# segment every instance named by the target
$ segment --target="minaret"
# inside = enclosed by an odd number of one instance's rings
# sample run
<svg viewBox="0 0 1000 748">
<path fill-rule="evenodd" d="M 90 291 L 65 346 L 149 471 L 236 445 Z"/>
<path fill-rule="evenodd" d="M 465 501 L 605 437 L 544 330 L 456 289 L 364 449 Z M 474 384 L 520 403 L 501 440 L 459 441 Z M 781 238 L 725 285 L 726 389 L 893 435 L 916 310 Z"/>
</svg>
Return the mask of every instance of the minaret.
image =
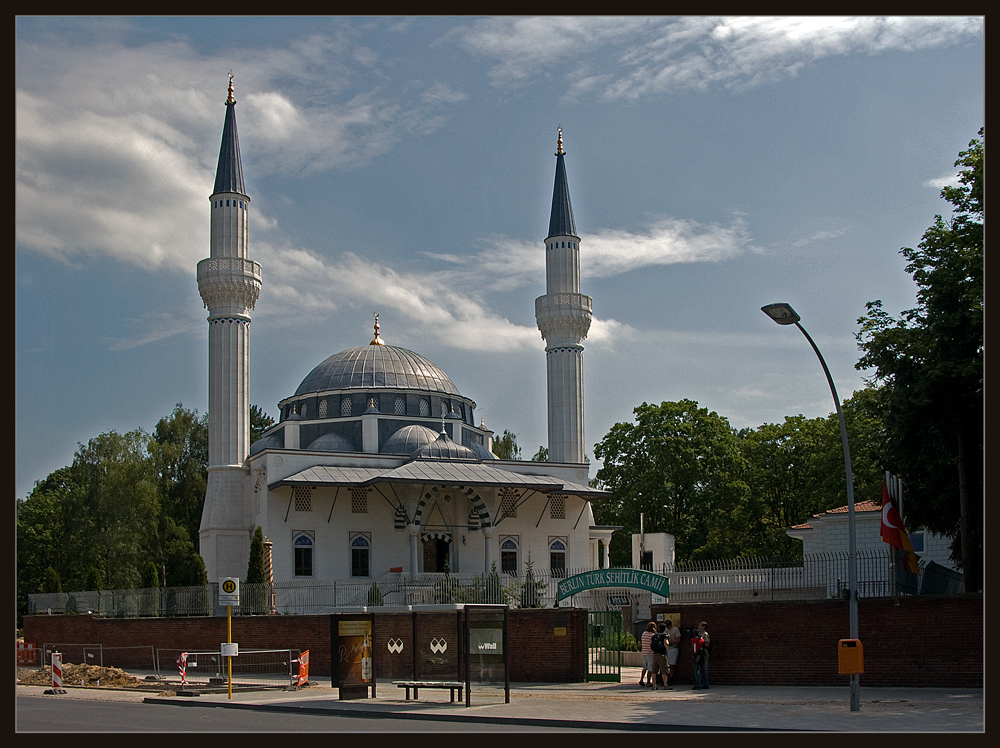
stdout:
<svg viewBox="0 0 1000 748">
<path fill-rule="evenodd" d="M 535 301 L 536 322 L 546 345 L 548 420 L 548 460 L 554 462 L 584 464 L 583 345 L 592 320 L 592 299 L 580 293 L 579 238 L 576 233 L 565 167 L 561 127 L 558 131 L 555 180 L 548 236 L 545 241 L 546 253 L 546 294 Z"/>
<path fill-rule="evenodd" d="M 201 555 L 205 563 L 209 582 L 224 577 L 245 577 L 249 557 L 250 523 L 248 502 L 249 470 L 245 465 L 249 447 L 249 312 L 254 306 L 261 288 L 261 266 L 248 258 L 248 222 L 249 200 L 244 187 L 236 123 L 232 76 L 230 76 L 225 119 L 214 190 L 211 196 L 211 226 L 210 257 L 198 263 L 197 276 L 200 294 L 209 313 L 209 383 L 208 414 L 209 440 L 207 488 L 199 534 Z"/>
</svg>

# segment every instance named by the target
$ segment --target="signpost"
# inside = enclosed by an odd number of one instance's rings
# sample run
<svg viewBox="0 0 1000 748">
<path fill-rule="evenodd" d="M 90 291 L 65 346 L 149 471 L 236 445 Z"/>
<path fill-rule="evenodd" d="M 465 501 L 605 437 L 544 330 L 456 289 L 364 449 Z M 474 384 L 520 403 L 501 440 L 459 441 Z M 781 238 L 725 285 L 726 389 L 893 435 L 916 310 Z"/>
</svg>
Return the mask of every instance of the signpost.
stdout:
<svg viewBox="0 0 1000 748">
<path fill-rule="evenodd" d="M 227 607 L 227 642 L 222 644 L 220 648 L 221 655 L 227 658 L 228 668 L 228 699 L 232 699 L 232 656 L 238 656 L 238 644 L 232 642 L 231 610 L 234 605 L 239 606 L 239 578 L 222 578 L 219 582 L 219 603 Z"/>
</svg>

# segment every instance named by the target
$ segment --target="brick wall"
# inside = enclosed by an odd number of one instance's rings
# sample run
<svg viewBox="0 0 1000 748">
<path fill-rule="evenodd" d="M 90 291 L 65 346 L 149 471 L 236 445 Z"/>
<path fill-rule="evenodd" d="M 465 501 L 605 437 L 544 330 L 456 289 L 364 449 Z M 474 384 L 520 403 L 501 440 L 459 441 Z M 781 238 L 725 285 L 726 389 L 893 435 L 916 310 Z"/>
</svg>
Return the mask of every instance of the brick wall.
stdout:
<svg viewBox="0 0 1000 748">
<path fill-rule="evenodd" d="M 712 684 L 846 686 L 850 676 L 838 674 L 838 641 L 849 637 L 849 604 L 841 600 L 655 606 L 653 612 L 679 612 L 682 629 L 705 620 L 718 645 L 710 660 L 709 673 Z M 984 638 L 982 595 L 902 597 L 895 605 L 891 598 L 863 598 L 859 603 L 859 638 L 865 651 L 861 687 L 982 687 Z M 40 645 L 46 643 L 142 646 L 193 651 L 216 649 L 226 638 L 226 618 L 104 619 L 86 615 L 25 616 L 25 640 Z M 512 682 L 578 682 L 585 679 L 585 609 L 510 610 L 508 636 L 510 676 Z M 244 649 L 310 649 L 310 675 L 330 677 L 331 616 L 234 616 L 233 639 Z M 375 615 L 375 672 L 378 679 L 408 678 L 413 671 L 414 616 L 410 613 L 383 613 Z M 416 620 L 418 639 L 425 642 L 431 634 L 453 641 L 458 632 L 455 612 L 420 613 Z M 422 658 L 420 676 L 454 678 L 458 660 L 435 666 Z M 689 647 L 683 642 L 678 665 L 678 682 L 693 683 Z M 405 645 L 400 655 L 389 655 L 387 642 L 398 637 Z"/>
<path fill-rule="evenodd" d="M 717 646 L 709 661 L 710 684 L 755 685 L 848 686 L 850 676 L 838 674 L 838 640 L 849 638 L 849 602 L 828 600 L 810 602 L 774 602 L 669 606 L 655 605 L 652 612 L 680 613 L 682 630 L 705 620 Z M 900 597 L 896 605 L 891 598 L 862 598 L 858 604 L 859 638 L 863 648 L 864 672 L 860 677 L 861 687 L 984 687 L 984 639 L 982 595 Z M 694 683 L 689 644 L 684 640 L 679 657 L 677 679 L 679 683 Z"/>
<path fill-rule="evenodd" d="M 25 616 L 24 623 L 25 641 L 37 644 L 102 644 L 107 647 L 150 646 L 160 649 L 195 651 L 215 650 L 227 637 L 226 617 L 194 617 L 117 619 L 83 615 Z M 586 610 L 564 609 L 512 610 L 509 614 L 508 640 L 510 677 L 513 682 L 578 682 L 586 679 L 585 644 Z M 374 643 L 376 678 L 388 680 L 413 677 L 414 625 L 418 640 L 424 644 L 432 637 L 445 639 L 450 646 L 442 656 L 431 658 L 423 651 L 418 659 L 418 676 L 429 679 L 452 679 L 458 675 L 459 619 L 455 611 L 436 612 L 375 614 Z M 297 649 L 310 651 L 310 676 L 331 677 L 331 615 L 274 616 L 235 616 L 232 620 L 232 640 L 239 643 L 240 649 Z M 387 646 L 390 639 L 403 641 L 402 653 L 390 653 Z"/>
</svg>

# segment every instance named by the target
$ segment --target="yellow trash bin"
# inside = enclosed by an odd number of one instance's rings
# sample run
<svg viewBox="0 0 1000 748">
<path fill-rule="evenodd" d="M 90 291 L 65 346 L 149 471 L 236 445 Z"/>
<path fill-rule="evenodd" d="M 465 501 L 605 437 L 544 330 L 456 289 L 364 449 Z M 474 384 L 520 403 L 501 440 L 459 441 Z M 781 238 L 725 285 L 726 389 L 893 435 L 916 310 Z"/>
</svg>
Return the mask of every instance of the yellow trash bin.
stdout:
<svg viewBox="0 0 1000 748">
<path fill-rule="evenodd" d="M 864 672 L 864 668 L 863 647 L 859 639 L 844 639 L 839 640 L 838 653 L 839 674 L 859 674 Z"/>
</svg>

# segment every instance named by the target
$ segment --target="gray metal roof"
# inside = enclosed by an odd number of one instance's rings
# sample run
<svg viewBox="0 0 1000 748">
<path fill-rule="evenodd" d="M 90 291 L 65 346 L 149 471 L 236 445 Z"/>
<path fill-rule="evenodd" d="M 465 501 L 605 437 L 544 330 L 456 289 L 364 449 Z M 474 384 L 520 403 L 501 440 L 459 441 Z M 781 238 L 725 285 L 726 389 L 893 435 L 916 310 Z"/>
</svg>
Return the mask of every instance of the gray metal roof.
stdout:
<svg viewBox="0 0 1000 748">
<path fill-rule="evenodd" d="M 456 386 L 442 370 L 423 356 L 403 348 L 386 345 L 363 345 L 334 354 L 315 367 L 303 380 L 297 389 L 295 395 L 334 390 L 386 388 L 419 390 L 447 394 L 460 395 Z"/>
<path fill-rule="evenodd" d="M 548 482 L 560 488 L 552 492 L 563 494 L 600 498 L 610 497 L 611 493 L 603 490 L 549 476 L 544 476 L 536 475 L 532 477 L 542 481 Z"/>
<path fill-rule="evenodd" d="M 272 489 L 283 486 L 305 486 L 309 485 L 358 486 L 362 485 L 372 478 L 378 476 L 385 471 L 381 468 L 372 468 L 329 466 L 314 466 L 270 484 L 267 488 Z"/>
<path fill-rule="evenodd" d="M 226 193 L 236 193 L 246 196 L 243 178 L 239 147 L 235 111 L 235 99 L 226 102 L 226 113 L 216 177 L 213 194 Z"/>
<path fill-rule="evenodd" d="M 368 483 L 386 482 L 495 487 L 507 486 L 519 488 L 547 491 L 560 487 L 563 483 L 544 480 L 542 476 L 524 475 L 503 470 L 477 462 L 415 459 L 395 469 L 386 471 L 379 476 L 369 479 Z"/>
</svg>

